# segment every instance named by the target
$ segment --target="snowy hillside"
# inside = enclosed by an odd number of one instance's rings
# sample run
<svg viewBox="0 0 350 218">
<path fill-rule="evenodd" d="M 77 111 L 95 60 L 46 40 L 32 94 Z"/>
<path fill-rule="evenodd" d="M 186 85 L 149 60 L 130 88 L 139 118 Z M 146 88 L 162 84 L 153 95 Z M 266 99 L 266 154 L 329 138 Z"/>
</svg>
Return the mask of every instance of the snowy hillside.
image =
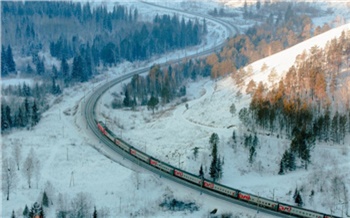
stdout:
<svg viewBox="0 0 350 218">
<path fill-rule="evenodd" d="M 1 217 L 10 217 L 13 209 L 17 217 L 21 217 L 25 206 L 31 207 L 34 202 L 41 202 L 45 190 L 52 204 L 45 210 L 47 217 L 56 217 L 59 210 L 71 210 L 71 203 L 79 201 L 87 203 L 90 215 L 95 205 L 100 217 L 207 217 L 210 211 L 217 207 L 219 214 L 227 213 L 237 217 L 270 217 L 256 211 L 222 201 L 189 189 L 157 176 L 114 154 L 102 145 L 86 127 L 81 107 L 88 95 L 98 86 L 130 70 L 181 57 L 212 46 L 228 37 L 223 27 L 214 23 L 208 23 L 210 33 L 202 46 L 198 46 L 186 51 L 178 51 L 145 62 L 125 63 L 115 68 L 110 68 L 90 82 L 65 89 L 61 96 L 51 101 L 51 108 L 43 114 L 40 123 L 31 130 L 16 130 L 1 137 L 2 159 L 13 157 L 14 147 L 20 147 L 20 170 L 16 170 L 15 188 L 10 192 L 10 201 L 6 200 L 5 192 L 0 193 L 1 204 L 0 211 Z M 248 105 L 250 98 L 243 93 L 242 97 L 236 94 L 239 90 L 230 76 L 218 81 L 201 80 L 192 84 L 187 84 L 188 110 L 181 99 L 168 106 L 159 108 L 154 115 L 147 108 L 139 107 L 137 111 L 123 110 L 113 110 L 109 107 L 112 92 L 120 92 L 124 83 L 112 88 L 101 100 L 98 105 L 98 118 L 107 122 L 108 126 L 119 136 L 144 151 L 160 159 L 197 174 L 201 163 L 205 168 L 205 176 L 209 179 L 208 172 L 210 161 L 209 137 L 214 131 L 220 136 L 219 153 L 225 161 L 221 183 L 263 196 L 290 203 L 295 186 L 303 187 L 309 192 L 313 185 L 338 175 L 350 184 L 350 151 L 341 146 L 318 145 L 309 171 L 300 170 L 283 176 L 277 175 L 279 161 L 289 141 L 275 136 L 259 135 L 260 146 L 256 162 L 251 166 L 247 163 L 248 151 L 240 146 L 232 147 L 231 138 L 233 129 L 241 134 L 245 131 L 241 125 L 237 115 L 232 116 L 228 108 L 234 102 L 238 111 Z M 350 28 L 347 24 L 311 39 L 294 47 L 252 64 L 253 74 L 245 80 L 265 81 L 270 71 L 275 68 L 279 78 L 294 62 L 296 55 L 316 44 L 321 47 L 329 40 L 340 35 L 341 31 Z M 337 215 L 341 215 L 341 205 L 329 200 L 323 193 L 316 193 L 313 199 L 305 197 L 306 207 L 329 213 L 331 207 Z M 186 202 L 194 202 L 200 209 L 194 212 L 186 211 L 175 212 L 164 209 L 159 206 L 167 197 Z M 136 7 L 142 7 L 139 14 L 148 20 L 156 13 L 165 13 L 164 9 L 154 9 L 139 2 L 128 2 Z M 28 188 L 28 179 L 24 172 L 27 157 L 34 159 L 37 163 L 31 182 L 32 188 Z M 203 13 L 222 2 L 210 2 L 202 5 L 197 2 L 193 6 L 202 8 Z M 21 83 L 25 80 L 12 79 L 0 81 L 2 86 Z M 259 72 L 264 62 L 269 68 L 264 72 Z M 194 157 L 193 149 L 199 147 L 198 158 Z M 180 8 L 185 5 L 180 2 L 174 2 Z M 165 5 L 172 6 L 171 2 L 165 1 Z M 25 81 L 31 84 L 30 80 Z"/>
<path fill-rule="evenodd" d="M 131 69 L 143 67 L 196 53 L 201 49 L 209 48 L 226 38 L 227 34 L 223 27 L 217 24 L 208 22 L 209 34 L 203 45 L 188 50 L 174 51 L 165 57 L 155 57 L 151 61 L 132 63 L 124 63 L 115 68 L 109 69 L 91 82 L 65 89 L 62 95 L 51 101 L 51 108 L 43 114 L 40 123 L 31 130 L 17 130 L 1 136 L 1 160 L 9 159 L 12 165 L 15 147 L 19 146 L 19 170 L 15 170 L 15 178 L 14 187 L 10 192 L 9 202 L 6 198 L 6 193 L 2 191 L 0 213 L 2 217 L 10 217 L 13 210 L 17 218 L 21 217 L 26 204 L 29 208 L 36 202 L 41 203 L 44 191 L 46 192 L 50 201 L 49 207 L 45 209 L 46 217 L 55 217 L 59 211 L 74 210 L 71 206 L 73 202 L 86 202 L 91 215 L 95 205 L 100 217 L 206 217 L 209 212 L 215 208 L 219 209 L 218 214 L 231 213 L 240 217 L 253 217 L 256 211 L 233 205 L 196 192 L 154 175 L 123 159 L 119 155 L 115 155 L 109 150 L 105 150 L 104 146 L 88 131 L 86 131 L 81 110 L 81 105 L 94 88 L 106 82 L 106 78 L 116 77 Z M 189 211 L 173 212 L 158 206 L 168 198 L 186 202 L 193 202 L 200 210 L 192 213 Z M 141 7 L 140 16 L 151 16 L 157 13 L 165 13 L 164 9 L 159 10 L 147 5 L 134 2 L 134 6 Z M 34 159 L 36 163 L 31 181 L 31 188 L 28 188 L 28 178 L 24 172 L 26 159 Z M 29 85 L 34 85 L 33 80 L 13 78 L 0 81 L 2 86 L 21 84 L 25 82 Z M 50 62 L 56 61 L 46 54 L 46 60 Z"/>
<path fill-rule="evenodd" d="M 248 151 L 241 146 L 232 147 L 231 137 L 233 129 L 242 137 L 244 132 L 237 115 L 232 116 L 229 110 L 230 105 L 234 103 L 238 111 L 250 103 L 250 97 L 245 95 L 237 96 L 238 89 L 230 76 L 217 82 L 203 80 L 193 84 L 188 84 L 187 90 L 189 94 L 188 109 L 180 100 L 171 106 L 161 107 L 154 115 L 145 108 L 139 107 L 136 111 L 122 110 L 114 110 L 103 107 L 98 107 L 101 111 L 101 120 L 106 120 L 109 127 L 117 134 L 127 141 L 155 157 L 196 174 L 203 163 L 206 178 L 210 178 L 208 173 L 211 159 L 210 155 L 209 138 L 212 133 L 218 133 L 220 140 L 218 148 L 220 157 L 224 157 L 224 175 L 221 182 L 227 185 L 263 196 L 276 199 L 293 204 L 292 193 L 296 187 L 303 187 L 305 193 L 310 192 L 314 187 L 310 186 L 310 179 L 318 178 L 314 185 L 319 186 L 322 181 L 326 183 L 342 169 L 341 177 L 346 181 L 350 181 L 350 170 L 349 137 L 345 146 L 331 146 L 324 144 L 317 145 L 312 158 L 312 167 L 307 171 L 301 170 L 282 176 L 278 175 L 279 162 L 283 152 L 289 145 L 290 141 L 279 137 L 259 134 L 259 149 L 256 161 L 251 167 L 248 162 Z M 340 36 L 341 32 L 350 30 L 350 23 L 310 39 L 291 48 L 251 64 L 248 68 L 252 68 L 253 72 L 246 80 L 262 81 L 268 83 L 267 78 L 273 68 L 277 71 L 275 81 L 279 80 L 290 66 L 294 64 L 296 56 L 316 45 L 322 48 L 329 40 Z M 329 202 L 328 196 L 317 192 L 313 198 L 305 198 L 305 207 L 329 213 L 333 212 L 339 214 L 341 206 L 334 202 Z M 103 104 L 109 101 L 112 97 L 107 93 L 102 100 Z M 260 72 L 261 67 L 264 63 L 269 67 L 266 71 Z M 196 159 L 193 150 L 196 146 L 200 150 Z M 116 87 L 109 92 L 117 92 L 121 89 Z M 328 168 L 322 168 L 325 164 Z"/>
</svg>

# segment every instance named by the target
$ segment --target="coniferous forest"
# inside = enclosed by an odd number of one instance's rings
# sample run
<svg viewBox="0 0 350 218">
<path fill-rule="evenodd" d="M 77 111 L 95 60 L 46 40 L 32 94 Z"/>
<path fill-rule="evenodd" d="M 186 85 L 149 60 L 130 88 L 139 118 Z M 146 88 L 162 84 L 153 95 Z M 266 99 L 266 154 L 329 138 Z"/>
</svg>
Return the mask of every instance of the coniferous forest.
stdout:
<svg viewBox="0 0 350 218">
<path fill-rule="evenodd" d="M 29 117 L 24 117 L 34 113 L 24 106 L 24 99 L 32 107 L 38 107 L 37 117 L 48 108 L 47 95 L 60 95 L 65 87 L 81 82 L 86 82 L 99 72 L 97 68 L 103 66 L 115 66 L 124 61 L 146 60 L 155 55 L 169 51 L 199 44 L 207 29 L 205 21 L 186 19 L 177 15 L 155 15 L 152 21 L 143 21 L 139 19 L 138 9 L 115 4 L 112 11 L 108 11 L 105 5 L 91 7 L 90 3 L 56 2 L 2 2 L 1 6 L 2 16 L 1 77 L 13 77 L 19 72 L 23 75 L 34 78 L 39 78 L 42 82 L 33 88 L 26 84 L 8 87 L 2 91 L 10 97 L 2 99 L 2 117 L 2 131 L 8 130 L 14 127 L 28 127 L 38 122 L 28 123 Z M 45 59 L 44 53 L 49 53 L 51 57 L 55 58 L 59 64 L 53 64 Z M 23 58 L 30 57 L 26 62 L 15 63 L 14 56 Z M 11 102 L 12 97 L 18 99 Z"/>
</svg>

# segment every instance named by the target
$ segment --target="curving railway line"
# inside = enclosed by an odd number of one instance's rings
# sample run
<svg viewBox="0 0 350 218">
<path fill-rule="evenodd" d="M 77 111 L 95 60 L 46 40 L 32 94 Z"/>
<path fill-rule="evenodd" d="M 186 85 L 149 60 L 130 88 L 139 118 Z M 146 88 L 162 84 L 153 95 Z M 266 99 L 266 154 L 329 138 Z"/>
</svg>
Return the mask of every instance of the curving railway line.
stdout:
<svg viewBox="0 0 350 218">
<path fill-rule="evenodd" d="M 278 212 L 276 203 L 275 205 L 275 210 L 267 209 L 269 208 L 259 207 L 259 201 L 263 202 L 262 199 L 257 198 L 258 205 L 251 203 L 249 199 L 245 199 L 245 197 L 250 196 L 254 199 L 254 195 L 252 195 L 239 191 L 239 195 L 236 193 L 235 198 L 218 192 L 213 190 L 214 184 L 209 182 L 206 180 L 202 180 L 202 185 L 200 186 L 192 182 L 187 181 L 174 174 L 181 173 L 181 169 L 172 168 L 172 173 L 166 172 L 159 167 L 157 168 L 152 162 L 144 161 L 135 154 L 138 150 L 115 136 L 111 138 L 110 134 L 106 134 L 106 128 L 101 128 L 101 126 L 96 119 L 95 110 L 97 103 L 101 96 L 111 87 L 131 77 L 136 74 L 141 74 L 148 71 L 149 67 L 144 68 L 132 71 L 108 82 L 95 89 L 93 93 L 88 97 L 83 106 L 83 114 L 86 119 L 87 126 L 99 139 L 103 143 L 115 152 L 146 169 L 166 178 L 191 188 L 213 196 L 220 199 L 224 200 L 246 207 L 256 210 L 258 206 L 260 212 L 278 217 L 292 217 L 291 213 L 286 214 Z M 225 41 L 207 50 L 185 57 L 186 58 L 194 58 L 204 56 L 216 51 L 224 46 L 226 42 Z M 234 27 L 230 24 L 228 24 L 223 21 L 207 16 L 199 15 L 211 21 L 219 23 L 227 28 L 231 36 L 234 32 Z M 182 61 L 182 59 L 176 59 L 160 65 L 164 66 Z M 187 13 L 181 11 L 160 6 L 149 3 L 145 3 L 155 6 L 183 13 Z M 123 146 L 115 146 L 122 144 L 129 147 L 128 151 L 123 150 Z M 316 218 L 331 217 L 326 215 L 320 216 L 311 216 Z M 213 186 L 208 188 L 203 187 L 210 183 Z M 310 216 L 298 215 L 301 217 L 312 217 Z M 282 205 L 277 202 L 278 208 Z M 314 211 L 308 211 L 311 213 L 318 213 Z M 158 163 L 163 164 L 160 160 Z M 231 190 L 238 191 L 239 190 L 231 189 Z M 266 201 L 270 201 L 269 199 L 265 199 Z M 173 166 L 166 166 L 171 168 Z M 219 184 L 215 184 L 216 185 L 220 186 Z"/>
</svg>

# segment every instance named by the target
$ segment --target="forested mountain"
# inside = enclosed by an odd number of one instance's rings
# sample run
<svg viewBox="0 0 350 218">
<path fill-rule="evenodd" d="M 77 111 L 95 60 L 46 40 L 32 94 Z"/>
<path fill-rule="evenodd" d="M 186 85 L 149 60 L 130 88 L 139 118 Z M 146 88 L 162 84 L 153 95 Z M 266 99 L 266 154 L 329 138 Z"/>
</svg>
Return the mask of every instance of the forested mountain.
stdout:
<svg viewBox="0 0 350 218">
<path fill-rule="evenodd" d="M 196 80 L 197 77 L 205 77 L 209 76 L 213 79 L 224 76 L 233 72 L 233 76 L 239 85 L 245 74 L 250 72 L 244 72 L 243 67 L 259 59 L 266 57 L 330 29 L 327 24 L 313 28 L 313 24 L 310 16 L 317 14 L 317 9 L 313 8 L 308 5 L 302 4 L 270 3 L 262 6 L 254 12 L 250 11 L 243 14 L 247 19 L 258 20 L 262 20 L 246 30 L 245 33 L 235 35 L 227 40 L 227 45 L 220 52 L 211 54 L 204 59 L 188 61 L 179 65 L 174 65 L 166 69 L 161 69 L 158 65 L 151 68 L 148 76 L 144 77 L 136 75 L 131 82 L 124 89 L 125 96 L 123 101 L 117 95 L 112 104 L 113 108 L 123 106 L 132 107 L 138 105 L 146 105 L 148 100 L 152 96 L 160 98 L 162 103 L 166 103 L 178 96 L 182 96 L 184 90 L 182 82 L 188 79 Z M 240 72 L 236 73 L 237 69 Z"/>
<path fill-rule="evenodd" d="M 350 80 L 345 76 L 348 72 L 348 66 L 350 58 L 350 32 L 343 32 L 340 38 L 335 38 L 330 41 L 324 49 L 315 46 L 299 55 L 294 64 L 276 86 L 270 89 L 263 83 L 256 84 L 253 80 L 248 84 L 246 92 L 252 94 L 252 100 L 249 107 L 243 109 L 238 113 L 243 124 L 252 130 L 256 129 L 260 129 L 281 135 L 286 135 L 291 141 L 290 147 L 285 153 L 281 161 L 281 165 L 280 174 L 288 170 L 295 169 L 295 158 L 301 158 L 306 169 L 310 159 L 311 152 L 316 141 L 329 143 L 344 144 L 345 136 L 350 133 L 350 94 L 349 90 Z M 341 78 L 347 79 L 341 82 Z"/>
<path fill-rule="evenodd" d="M 46 94 L 59 95 L 64 88 L 73 84 L 87 81 L 98 73 L 97 66 L 114 66 L 124 61 L 146 60 L 153 55 L 177 49 L 199 44 L 207 29 L 205 21 L 186 19 L 177 15 L 156 15 L 151 22 L 139 20 L 139 13 L 137 8 L 129 8 L 116 4 L 110 12 L 105 5 L 92 7 L 89 2 L 85 3 L 75 2 L 14 2 L 6 1 L 1 4 L 2 39 L 1 62 L 1 77 L 17 75 L 17 71 L 30 77 L 39 77 L 43 81 L 41 85 L 37 85 L 34 92 L 25 84 L 15 87 L 9 87 L 2 91 L 13 98 L 16 96 L 23 100 L 22 97 L 30 98 L 41 104 L 37 105 L 42 113 L 47 107 Z M 2 112 L 7 111 L 6 121 L 2 122 L 7 124 L 2 126 L 3 131 L 12 127 L 26 127 L 28 123 L 21 120 L 23 109 L 21 105 L 23 101 L 8 102 L 2 97 Z M 47 63 L 44 53 L 49 53 L 58 61 Z M 23 97 L 24 88 L 31 90 Z M 26 61 L 16 62 L 20 57 Z M 19 120 L 13 123 L 12 120 Z"/>
</svg>

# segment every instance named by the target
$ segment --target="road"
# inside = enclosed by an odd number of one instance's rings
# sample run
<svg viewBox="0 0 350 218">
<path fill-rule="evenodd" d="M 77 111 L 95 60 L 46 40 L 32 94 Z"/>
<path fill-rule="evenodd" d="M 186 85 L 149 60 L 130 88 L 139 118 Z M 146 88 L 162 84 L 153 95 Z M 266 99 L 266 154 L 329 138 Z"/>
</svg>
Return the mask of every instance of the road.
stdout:
<svg viewBox="0 0 350 218">
<path fill-rule="evenodd" d="M 96 88 L 90 96 L 86 99 L 85 103 L 82 108 L 84 117 L 86 118 L 86 122 L 89 129 L 93 134 L 97 136 L 101 142 L 107 146 L 112 150 L 118 153 L 122 156 L 137 164 L 146 169 L 163 177 L 204 193 L 226 201 L 256 210 L 258 206 L 253 205 L 231 198 L 227 197 L 203 188 L 197 186 L 163 172 L 139 160 L 133 156 L 127 153 L 118 147 L 104 136 L 100 132 L 97 127 L 95 115 L 95 110 L 97 103 L 100 98 L 108 89 L 121 82 L 134 76 L 132 75 L 146 73 L 149 69 L 149 67 L 145 67 L 140 69 L 129 72 L 117 78 L 107 82 L 100 86 Z M 226 41 L 224 41 L 213 47 L 207 50 L 191 55 L 185 57 L 185 59 L 202 57 L 212 53 L 220 49 L 225 45 Z M 234 35 L 234 29 L 232 25 L 228 24 L 223 21 L 211 17 L 200 15 L 205 19 L 222 24 L 228 29 L 230 35 Z M 259 208 L 260 213 L 264 214 L 265 213 L 271 216 L 282 217 L 291 217 L 272 211 L 263 208 Z M 171 60 L 165 63 L 159 64 L 163 67 L 174 63 L 181 62 L 184 58 L 179 59 Z M 160 7 L 165 8 L 168 10 L 172 10 L 183 13 L 188 13 L 181 11 L 160 6 Z M 156 5 L 150 4 L 154 6 Z"/>
</svg>

